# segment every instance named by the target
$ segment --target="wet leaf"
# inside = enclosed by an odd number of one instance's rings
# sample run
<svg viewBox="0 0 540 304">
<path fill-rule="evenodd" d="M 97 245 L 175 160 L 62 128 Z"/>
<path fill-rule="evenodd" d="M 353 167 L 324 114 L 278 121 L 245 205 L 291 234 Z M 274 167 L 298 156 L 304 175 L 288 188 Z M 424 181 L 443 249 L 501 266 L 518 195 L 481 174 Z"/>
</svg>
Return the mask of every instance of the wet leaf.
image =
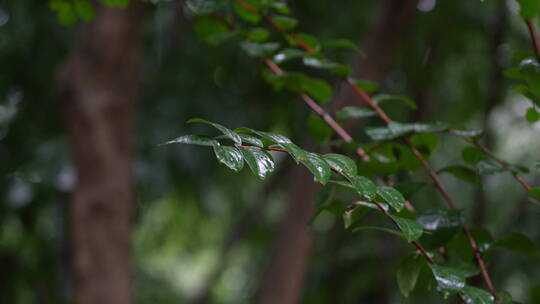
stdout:
<svg viewBox="0 0 540 304">
<path fill-rule="evenodd" d="M 354 119 L 372 117 L 377 116 L 377 114 L 374 110 L 364 107 L 360 107 L 349 106 L 342 108 L 338 113 L 337 111 L 336 117 L 339 119 Z"/>
<path fill-rule="evenodd" d="M 301 163 L 308 168 L 318 182 L 324 185 L 329 181 L 331 174 L 331 170 L 328 164 L 319 154 L 307 152 L 304 158 L 300 159 Z"/>
<path fill-rule="evenodd" d="M 327 69 L 341 76 L 345 76 L 351 73 L 352 69 L 349 67 L 345 65 L 339 63 L 327 61 L 320 58 L 313 56 L 309 55 L 304 57 L 303 61 L 306 66 L 308 66 L 321 69 Z"/>
<path fill-rule="evenodd" d="M 415 221 L 407 218 L 401 217 L 395 215 L 389 214 L 389 215 L 396 223 L 399 227 L 408 242 L 412 242 L 418 239 L 422 236 L 423 232 L 422 226 Z"/>
<path fill-rule="evenodd" d="M 241 145 L 242 143 L 241 137 L 236 133 L 229 129 L 219 124 L 208 121 L 204 119 L 198 118 L 194 118 L 187 121 L 189 123 L 201 123 L 210 125 L 214 127 L 220 131 L 227 137 L 233 141 L 235 145 Z"/>
<path fill-rule="evenodd" d="M 280 51 L 273 56 L 273 60 L 276 64 L 280 64 L 282 63 L 293 59 L 302 57 L 306 55 L 306 52 L 301 50 L 290 48 L 285 48 Z"/>
<path fill-rule="evenodd" d="M 357 176 L 351 179 L 350 180 L 352 185 L 359 195 L 369 201 L 371 201 L 375 199 L 377 195 L 377 186 L 369 179 L 365 177 L 361 176 Z"/>
<path fill-rule="evenodd" d="M 184 135 L 172 140 L 171 140 L 159 145 L 166 145 L 178 143 L 205 146 L 213 146 L 217 141 L 213 139 L 207 137 L 196 135 Z"/>
<path fill-rule="evenodd" d="M 299 22 L 295 19 L 290 17 L 282 16 L 275 16 L 271 18 L 272 22 L 276 24 L 282 28 L 286 30 L 290 30 L 294 28 L 298 23 Z"/>
<path fill-rule="evenodd" d="M 262 180 L 266 179 L 274 169 L 274 162 L 271 155 L 266 151 L 262 149 L 254 147 L 249 147 L 245 149 L 241 149 L 245 162 L 247 163 L 251 170 L 258 178 Z"/>
<path fill-rule="evenodd" d="M 229 168 L 236 172 L 238 172 L 243 168 L 244 164 L 244 160 L 242 152 L 238 148 L 225 146 L 221 146 L 218 144 L 214 144 L 213 146 L 215 154 L 219 162 L 225 165 Z"/>
<path fill-rule="evenodd" d="M 428 250 L 437 248 L 444 245 L 452 239 L 460 230 L 463 220 L 463 210 L 457 211 L 442 209 L 426 210 L 419 214 L 416 220 L 423 228 L 423 229 L 429 233 L 423 235 L 421 241 Z"/>
<path fill-rule="evenodd" d="M 454 294 L 458 292 L 465 287 L 465 278 L 460 271 L 453 268 L 438 265 L 428 264 L 437 283 L 437 287 L 438 291 L 442 293 L 446 297 L 449 295 Z"/>
<path fill-rule="evenodd" d="M 380 197 L 381 197 L 383 201 L 387 203 L 398 212 L 401 211 L 404 206 L 405 202 L 405 200 L 402 194 L 397 190 L 391 187 L 385 186 L 379 186 L 376 191 L 379 196 Z"/>
<path fill-rule="evenodd" d="M 467 304 L 494 304 L 495 300 L 493 296 L 488 292 L 482 289 L 471 286 L 466 286 L 460 291 L 467 302 Z"/>
<path fill-rule="evenodd" d="M 357 174 L 357 167 L 355 161 L 348 157 L 340 154 L 329 153 L 323 155 L 324 160 L 332 167 L 336 169 L 344 174 L 349 178 L 354 178 Z"/>
<path fill-rule="evenodd" d="M 478 173 L 481 175 L 488 175 L 500 173 L 504 172 L 507 170 L 495 164 L 487 161 L 480 161 L 477 165 Z"/>
<path fill-rule="evenodd" d="M 413 291 L 416 285 L 420 271 L 425 263 L 424 259 L 421 255 L 417 254 L 408 255 L 404 260 L 402 260 L 396 273 L 398 286 L 402 294 L 406 297 Z"/>
<path fill-rule="evenodd" d="M 275 51 L 279 49 L 280 45 L 279 43 L 275 42 L 270 42 L 260 43 L 244 41 L 240 43 L 241 48 L 249 55 L 253 57 L 257 57 L 268 56 L 272 55 Z"/>
<path fill-rule="evenodd" d="M 411 99 L 405 96 L 388 94 L 379 94 L 372 97 L 372 98 L 375 103 L 380 103 L 390 101 L 398 101 L 403 103 L 409 107 L 416 110 L 418 108 L 415 102 Z"/>
</svg>

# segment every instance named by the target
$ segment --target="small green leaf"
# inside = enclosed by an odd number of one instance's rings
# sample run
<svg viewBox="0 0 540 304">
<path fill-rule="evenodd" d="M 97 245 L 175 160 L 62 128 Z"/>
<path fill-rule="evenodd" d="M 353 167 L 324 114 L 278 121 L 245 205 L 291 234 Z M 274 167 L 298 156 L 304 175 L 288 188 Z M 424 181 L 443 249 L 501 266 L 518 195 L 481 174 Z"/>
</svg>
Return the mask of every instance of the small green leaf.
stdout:
<svg viewBox="0 0 540 304">
<path fill-rule="evenodd" d="M 243 168 L 244 164 L 244 160 L 242 152 L 238 148 L 225 146 L 221 146 L 218 144 L 214 144 L 213 146 L 215 154 L 219 162 L 224 164 L 229 168 L 236 172 L 238 172 Z"/>
<path fill-rule="evenodd" d="M 320 103 L 324 103 L 328 102 L 332 98 L 333 92 L 332 88 L 326 81 L 319 79 L 306 77 L 302 84 L 303 91 L 307 93 Z"/>
<path fill-rule="evenodd" d="M 375 199 L 377 194 L 377 186 L 369 179 L 365 177 L 361 176 L 356 176 L 350 180 L 352 185 L 359 195 L 369 201 L 371 201 Z"/>
<path fill-rule="evenodd" d="M 254 147 L 249 147 L 245 149 L 241 149 L 244 159 L 247 163 L 251 170 L 259 179 L 264 180 L 274 169 L 274 163 L 272 158 L 270 154 L 266 151 L 262 149 Z"/>
<path fill-rule="evenodd" d="M 289 60 L 302 57 L 306 55 L 306 52 L 301 50 L 290 48 L 285 48 L 280 51 L 273 56 L 273 60 L 276 64 L 280 64 Z"/>
<path fill-rule="evenodd" d="M 374 110 L 364 107 L 360 107 L 349 106 L 342 108 L 338 113 L 337 111 L 336 117 L 339 119 L 354 119 L 372 117 L 377 116 L 377 114 Z"/>
<path fill-rule="evenodd" d="M 403 103 L 411 108 L 416 110 L 418 108 L 415 102 L 411 99 L 407 97 L 399 95 L 385 94 L 379 94 L 377 95 L 372 97 L 372 100 L 376 103 L 380 103 L 388 101 L 399 101 Z"/>
<path fill-rule="evenodd" d="M 477 288 L 472 286 L 465 286 L 461 291 L 462 294 L 468 304 L 494 304 L 495 300 L 493 296 L 488 292 L 482 289 Z"/>
<path fill-rule="evenodd" d="M 251 40 L 255 42 L 263 42 L 267 40 L 270 34 L 268 30 L 264 28 L 252 28 L 247 34 L 247 39 Z"/>
<path fill-rule="evenodd" d="M 240 43 L 241 48 L 249 55 L 253 57 L 269 56 L 273 53 L 278 49 L 279 49 L 280 45 L 278 42 L 272 42 L 260 43 L 244 41 Z"/>
<path fill-rule="evenodd" d="M 451 240 L 460 230 L 461 226 L 463 223 L 463 211 L 445 210 L 439 209 L 425 211 L 419 214 L 416 220 L 422 226 L 425 231 L 430 233 L 423 235 L 421 241 L 428 250 L 433 248 L 434 249 L 443 246 Z"/>
<path fill-rule="evenodd" d="M 224 24 L 217 20 L 208 16 L 203 16 L 195 19 L 193 26 L 195 34 L 198 39 L 211 45 L 217 45 L 234 36 L 236 34 L 227 28 Z"/>
<path fill-rule="evenodd" d="M 264 145 L 262 141 L 258 138 L 254 136 L 248 134 L 242 133 L 237 133 L 240 137 L 242 141 L 242 142 L 246 143 L 259 147 L 263 147 Z"/>
<path fill-rule="evenodd" d="M 286 30 L 290 30 L 294 28 L 298 23 L 299 22 L 295 19 L 290 17 L 280 16 L 275 16 L 271 18 L 272 22 L 276 24 L 282 28 Z"/>
<path fill-rule="evenodd" d="M 469 168 L 468 168 L 464 166 L 456 165 L 452 165 L 454 166 L 449 166 L 441 169 L 437 172 L 440 173 L 449 173 L 456 177 L 457 178 L 475 185 L 481 185 L 481 180 L 477 173 Z"/>
<path fill-rule="evenodd" d="M 507 170 L 495 164 L 487 161 L 480 161 L 477 165 L 478 173 L 481 175 L 488 175 L 500 173 L 504 172 Z"/>
<path fill-rule="evenodd" d="M 344 174 L 349 178 L 354 178 L 357 174 L 357 167 L 355 161 L 348 157 L 340 154 L 329 153 L 323 155 L 324 160 L 332 167 L 340 172 Z"/>
<path fill-rule="evenodd" d="M 352 230 L 353 233 L 356 232 L 368 230 L 372 230 L 386 232 L 394 235 L 406 240 L 404 234 L 398 231 L 387 228 L 374 226 L 360 226 L 362 227 L 357 227 Z"/>
<path fill-rule="evenodd" d="M 324 185 L 329 181 L 331 174 L 331 170 L 328 164 L 319 154 L 307 152 L 305 158 L 300 159 L 301 163 L 308 168 L 318 182 Z"/>
<path fill-rule="evenodd" d="M 354 50 L 356 52 L 363 54 L 363 53 L 358 46 L 349 40 L 345 39 L 334 39 L 336 40 L 331 40 L 327 41 L 322 44 L 322 48 L 325 50 L 333 48 L 342 48 Z"/>
<path fill-rule="evenodd" d="M 477 148 L 472 146 L 468 146 L 463 149 L 461 153 L 464 161 L 471 164 L 475 164 L 486 158 L 486 154 L 484 152 Z"/>
<path fill-rule="evenodd" d="M 431 133 L 416 133 L 418 134 L 413 134 L 410 139 L 411 143 L 416 147 L 423 147 L 428 148 L 429 152 L 433 152 L 436 148 L 438 143 L 438 138 L 435 134 Z"/>
<path fill-rule="evenodd" d="M 486 132 L 482 129 L 478 129 L 480 130 L 451 130 L 457 135 L 470 137 L 474 139 L 478 139 L 482 137 L 485 133 Z"/>
<path fill-rule="evenodd" d="M 195 118 L 188 120 L 187 123 L 201 123 L 210 125 L 222 132 L 224 135 L 233 141 L 235 145 L 241 145 L 242 143 L 241 137 L 236 133 L 229 129 L 219 124 L 211 122 L 207 120 L 199 118 Z"/>
<path fill-rule="evenodd" d="M 60 24 L 65 25 L 71 25 L 77 21 L 77 15 L 75 9 L 72 4 L 66 1 L 60 0 L 53 0 L 49 2 L 49 8 L 55 12 L 58 20 Z"/>
<path fill-rule="evenodd" d="M 350 76 L 349 78 L 354 84 L 355 85 L 362 90 L 367 92 L 371 92 L 375 91 L 379 89 L 379 85 L 378 83 L 366 80 L 351 78 Z"/>
<path fill-rule="evenodd" d="M 540 113 L 538 113 L 534 107 L 532 107 L 528 109 L 526 113 L 526 118 L 529 123 L 534 123 L 540 119 Z"/>
<path fill-rule="evenodd" d="M 311 48 L 313 50 L 317 52 L 320 51 L 320 44 L 318 40 L 313 36 L 308 34 L 301 33 L 299 34 L 294 35 L 295 38 Z M 288 42 L 291 46 L 297 46 L 298 44 L 295 39 L 292 39 L 289 35 L 285 35 L 285 37 Z"/>
<path fill-rule="evenodd" d="M 314 114 L 310 114 L 310 115 L 307 122 L 308 129 L 311 135 L 319 141 L 323 142 L 324 141 L 328 139 L 334 132 L 332 128 L 321 118 L 318 116 Z"/>
<path fill-rule="evenodd" d="M 91 3 L 87 0 L 75 0 L 74 2 L 74 6 L 75 10 L 81 18 L 85 21 L 91 21 L 94 17 L 94 8 Z"/>
<path fill-rule="evenodd" d="M 234 9 L 239 17 L 243 19 L 245 21 L 249 23 L 253 23 L 253 24 L 257 23 L 261 20 L 261 16 L 257 13 L 245 7 L 237 2 L 234 2 Z M 243 0 L 249 7 L 253 8 L 258 9 L 257 1 L 251 0 Z"/>
<path fill-rule="evenodd" d="M 273 4 L 272 2 L 272 7 L 277 11 L 282 14 L 288 15 L 291 13 L 290 9 L 285 2 L 274 2 Z"/>
<path fill-rule="evenodd" d="M 422 226 L 415 221 L 407 218 L 396 216 L 397 215 L 388 214 L 396 223 L 399 227 L 408 242 L 412 242 L 418 239 L 422 236 L 423 232 L 423 230 Z"/>
<path fill-rule="evenodd" d="M 540 188 L 538 187 L 534 187 L 536 188 L 533 188 L 528 191 L 529 195 L 535 198 L 540 200 Z"/>
<path fill-rule="evenodd" d="M 494 248 L 503 248 L 516 253 L 526 255 L 540 257 L 540 251 L 532 241 L 526 236 L 520 233 L 514 232 L 509 235 L 494 242 L 492 246 Z"/>
<path fill-rule="evenodd" d="M 400 264 L 397 271 L 397 280 L 398 286 L 402 294 L 406 297 L 413 291 L 416 285 L 420 271 L 425 263 L 425 261 L 421 255 L 417 254 L 413 254 L 407 256 Z"/>
<path fill-rule="evenodd" d="M 160 146 L 178 143 L 195 145 L 206 146 L 212 146 L 217 143 L 217 141 L 213 139 L 207 137 L 195 135 L 184 135 L 172 140 L 166 142 L 162 144 L 160 144 Z"/>
<path fill-rule="evenodd" d="M 339 63 L 327 61 L 317 57 L 310 55 L 306 55 L 308 56 L 304 56 L 303 61 L 306 66 L 322 69 L 326 69 L 330 70 L 338 75 L 342 76 L 346 76 L 352 72 L 351 68 L 345 65 Z"/>
<path fill-rule="evenodd" d="M 402 194 L 397 190 L 391 187 L 385 186 L 380 186 L 376 189 L 377 193 L 381 198 L 398 212 L 401 211 L 404 206 L 405 202 L 405 200 Z"/>
<path fill-rule="evenodd" d="M 465 287 L 465 278 L 460 271 L 450 267 L 428 264 L 431 269 L 435 279 L 437 283 L 437 287 L 438 291 L 442 293 L 446 297 L 449 295 L 454 294 L 458 292 Z"/>
<path fill-rule="evenodd" d="M 404 135 L 411 132 L 437 132 L 442 131 L 447 129 L 446 125 L 442 123 L 427 124 L 425 123 L 405 123 L 393 122 L 387 125 L 389 126 L 381 127 L 376 127 L 366 128 L 366 134 L 374 140 L 387 140 L 396 138 Z"/>
</svg>

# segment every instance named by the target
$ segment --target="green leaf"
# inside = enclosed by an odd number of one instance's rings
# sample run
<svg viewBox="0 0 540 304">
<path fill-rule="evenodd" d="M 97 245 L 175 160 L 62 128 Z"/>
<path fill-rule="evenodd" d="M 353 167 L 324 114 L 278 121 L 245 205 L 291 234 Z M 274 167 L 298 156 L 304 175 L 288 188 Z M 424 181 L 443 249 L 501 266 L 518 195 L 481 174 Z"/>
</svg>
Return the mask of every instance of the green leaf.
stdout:
<svg viewBox="0 0 540 304">
<path fill-rule="evenodd" d="M 303 81 L 302 86 L 303 90 L 320 103 L 325 103 L 331 100 L 333 93 L 332 87 L 325 81 L 320 79 L 306 77 Z"/>
<path fill-rule="evenodd" d="M 274 163 L 272 158 L 270 154 L 266 151 L 262 149 L 254 147 L 249 147 L 245 149 L 241 149 L 244 159 L 247 163 L 251 170 L 259 179 L 264 180 L 274 169 Z"/>
<path fill-rule="evenodd" d="M 342 76 L 346 76 L 352 72 L 351 68 L 345 65 L 339 63 L 327 61 L 317 57 L 310 55 L 306 55 L 303 59 L 303 63 L 308 66 L 320 69 L 326 69 L 330 70 L 338 75 Z"/>
<path fill-rule="evenodd" d="M 534 107 L 532 107 L 528 109 L 526 113 L 526 118 L 529 123 L 533 123 L 539 120 L 540 118 L 540 113 L 538 113 Z"/>
<path fill-rule="evenodd" d="M 221 146 L 218 144 L 214 144 L 213 146 L 215 154 L 219 162 L 225 165 L 229 168 L 236 172 L 238 172 L 243 168 L 244 164 L 244 160 L 242 152 L 238 148 L 225 146 Z"/>
<path fill-rule="evenodd" d="M 162 144 L 159 146 L 173 144 L 177 143 L 186 144 L 205 146 L 212 146 L 217 143 L 217 141 L 213 139 L 207 137 L 196 135 L 185 135 L 166 142 Z"/>
<path fill-rule="evenodd" d="M 348 157 L 340 154 L 329 153 L 323 155 L 324 160 L 332 167 L 342 173 L 349 178 L 354 178 L 357 174 L 357 167 L 355 161 Z"/>
<path fill-rule="evenodd" d="M 462 210 L 457 211 L 438 209 L 428 210 L 419 214 L 416 220 L 423 228 L 425 231 L 429 232 L 422 236 L 421 242 L 428 250 L 437 248 L 443 246 L 451 240 L 460 230 L 463 220 L 464 215 Z"/>
<path fill-rule="evenodd" d="M 262 141 L 258 138 L 254 136 L 248 134 L 242 133 L 237 133 L 240 137 L 243 143 L 247 143 L 258 147 L 263 147 L 264 145 Z"/>
<path fill-rule="evenodd" d="M 446 258 L 448 259 L 439 265 L 443 266 L 450 267 L 458 271 L 466 278 L 472 277 L 479 274 L 481 272 L 479 268 L 472 264 L 464 261 L 458 258 L 450 257 L 451 258 Z"/>
<path fill-rule="evenodd" d="M 330 137 L 334 132 L 332 128 L 328 126 L 328 125 L 323 119 L 318 116 L 314 114 L 310 114 L 310 115 L 307 122 L 309 133 L 319 141 L 324 141 Z"/>
<path fill-rule="evenodd" d="M 478 139 L 482 137 L 485 133 L 486 132 L 482 129 L 478 129 L 480 130 L 451 130 L 457 135 L 470 137 L 474 139 Z"/>
<path fill-rule="evenodd" d="M 372 230 L 386 232 L 397 236 L 405 240 L 406 240 L 404 234 L 398 231 L 387 228 L 374 226 L 360 226 L 362 227 L 357 227 L 352 230 L 353 233 L 356 232 L 368 230 Z"/>
<path fill-rule="evenodd" d="M 457 293 L 465 287 L 465 278 L 460 271 L 453 268 L 438 265 L 428 264 L 431 269 L 435 279 L 437 283 L 437 287 L 438 291 L 442 293 L 446 297 L 449 295 Z"/>
<path fill-rule="evenodd" d="M 477 165 L 478 173 L 481 175 L 488 175 L 500 173 L 504 172 L 507 170 L 495 164 L 487 161 L 480 161 Z"/>
<path fill-rule="evenodd" d="M 465 286 L 461 291 L 462 294 L 468 304 L 494 304 L 495 300 L 493 296 L 488 292 L 482 289 L 477 288 L 472 286 Z"/>
<path fill-rule="evenodd" d="M 81 18 L 85 21 L 91 21 L 94 17 L 94 8 L 91 3 L 87 0 L 75 0 L 74 2 L 74 6 L 75 10 Z"/>
<path fill-rule="evenodd" d="M 290 9 L 285 2 L 274 2 L 273 4 L 272 2 L 272 7 L 277 11 L 282 14 L 288 15 L 291 13 Z"/>
<path fill-rule="evenodd" d="M 537 199 L 540 199 L 540 189 L 539 187 L 535 187 L 535 188 L 530 189 L 528 192 L 529 195 Z"/>
<path fill-rule="evenodd" d="M 372 117 L 377 116 L 377 114 L 374 110 L 364 107 L 360 107 L 349 106 L 342 108 L 338 113 L 337 111 L 336 117 L 339 119 L 354 119 Z"/>
<path fill-rule="evenodd" d="M 395 187 L 406 199 L 411 199 L 413 195 L 423 188 L 426 184 L 427 183 L 410 181 L 406 181 L 396 184 Z"/>
<path fill-rule="evenodd" d="M 302 57 L 306 55 L 306 52 L 301 50 L 290 48 L 285 48 L 280 51 L 273 56 L 273 60 L 276 64 L 280 64 L 282 63 L 293 59 Z"/>
<path fill-rule="evenodd" d="M 233 141 L 235 145 L 242 145 L 242 141 L 240 136 L 236 133 L 229 129 L 219 124 L 211 122 L 207 120 L 199 118 L 195 118 L 188 120 L 187 123 L 201 123 L 210 125 L 222 132 L 225 136 Z"/>
<path fill-rule="evenodd" d="M 402 294 L 406 297 L 413 291 L 416 285 L 420 271 L 425 263 L 424 259 L 421 255 L 417 254 L 408 255 L 404 260 L 401 261 L 396 274 L 398 286 Z"/>
<path fill-rule="evenodd" d="M 257 13 L 245 7 L 237 2 L 234 2 L 233 7 L 234 5 L 234 9 L 239 17 L 245 21 L 249 23 L 253 23 L 253 24 L 257 23 L 261 20 L 261 16 Z M 248 5 L 253 8 L 258 9 L 259 7 L 257 1 L 251 0 L 242 0 Z"/>
<path fill-rule="evenodd" d="M 520 5 L 520 15 L 525 19 L 531 19 L 535 17 L 539 12 L 540 14 L 540 2 L 536 0 L 517 0 L 517 1 Z"/>
<path fill-rule="evenodd" d="M 532 241 L 526 236 L 520 233 L 513 232 L 509 235 L 494 242 L 492 246 L 494 248 L 502 248 L 506 249 L 515 253 L 532 256 L 540 257 L 540 251 Z"/>
<path fill-rule="evenodd" d="M 387 125 L 389 126 L 382 127 L 378 127 L 366 128 L 366 134 L 374 140 L 387 140 L 396 138 L 404 135 L 411 132 L 438 132 L 447 129 L 447 125 L 440 123 L 429 124 L 421 123 L 405 123 L 393 122 Z"/>
<path fill-rule="evenodd" d="M 106 5 L 116 7 L 127 7 L 128 3 L 129 5 L 129 0 L 99 0 Z"/>
<path fill-rule="evenodd" d="M 72 4 L 66 1 L 60 0 L 53 0 L 49 2 L 49 8 L 55 12 L 58 20 L 60 24 L 65 25 L 70 25 L 76 22 L 77 16 L 75 9 Z"/>
<path fill-rule="evenodd" d="M 369 179 L 365 177 L 361 176 L 357 176 L 351 179 L 350 180 L 352 185 L 359 195 L 369 201 L 371 201 L 375 199 L 377 195 L 377 186 Z"/>
<path fill-rule="evenodd" d="M 430 153 L 431 152 L 435 150 L 437 146 L 438 142 L 438 138 L 435 134 L 431 133 L 416 133 L 418 134 L 413 134 L 410 139 L 411 143 L 416 147 L 424 147 L 428 149 Z"/>
<path fill-rule="evenodd" d="M 319 41 L 313 36 L 308 34 L 300 33 L 301 34 L 297 34 L 293 37 L 301 41 L 312 49 L 317 52 L 320 51 L 321 46 L 320 45 Z M 298 44 L 297 42 L 288 35 L 285 35 L 285 37 L 288 42 L 291 46 L 297 46 Z"/>
<path fill-rule="evenodd" d="M 333 40 L 326 41 L 322 44 L 322 48 L 325 50 L 333 48 L 342 48 L 354 50 L 356 52 L 363 54 L 363 53 L 358 46 L 349 40 L 345 39 L 337 39 Z"/>
<path fill-rule="evenodd" d="M 328 164 L 319 154 L 307 152 L 305 158 L 300 159 L 301 163 L 308 168 L 318 182 L 324 185 L 329 181 L 331 174 L 331 170 Z"/>
<path fill-rule="evenodd" d="M 367 92 L 371 92 L 375 91 L 379 89 L 379 85 L 378 83 L 366 80 L 358 79 L 349 77 L 349 81 L 350 79 L 354 84 L 355 85 L 362 90 Z"/>
<path fill-rule="evenodd" d="M 464 233 L 458 233 L 452 240 L 445 245 L 448 252 L 456 255 L 460 257 L 465 261 L 469 261 L 473 259 L 474 253 L 469 243 L 468 239 Z M 479 252 L 486 252 L 491 248 L 493 240 L 488 230 L 474 228 L 470 231 L 478 246 Z M 440 241 L 436 246 L 441 243 Z M 437 248 L 441 246 L 439 245 Z"/>
<path fill-rule="evenodd" d="M 254 42 L 242 41 L 240 44 L 241 48 L 249 55 L 253 57 L 256 57 L 269 56 L 273 53 L 278 49 L 279 49 L 280 45 L 278 42 L 274 42 L 258 43 Z"/>
<path fill-rule="evenodd" d="M 405 200 L 402 194 L 397 190 L 391 187 L 385 186 L 378 186 L 376 192 L 377 190 L 377 194 L 381 197 L 383 201 L 387 203 L 392 207 L 398 212 L 401 211 L 404 206 L 405 202 Z"/>
<path fill-rule="evenodd" d="M 454 166 L 449 166 L 441 169 L 437 172 L 440 173 L 449 173 L 456 177 L 457 178 L 475 185 L 481 185 L 481 180 L 477 173 L 469 168 L 468 168 L 464 166 L 456 165 L 452 165 Z"/>
<path fill-rule="evenodd" d="M 475 147 L 471 146 L 468 146 L 463 149 L 461 153 L 464 161 L 471 164 L 475 164 L 479 162 L 487 157 L 485 153 L 479 149 Z"/>
<path fill-rule="evenodd" d="M 399 227 L 408 242 L 412 242 L 418 239 L 422 236 L 423 232 L 422 226 L 415 221 L 407 218 L 396 216 L 397 215 L 388 214 L 396 223 Z"/>
<path fill-rule="evenodd" d="M 275 16 L 271 18 L 272 22 L 276 24 L 282 28 L 286 30 L 290 30 L 294 28 L 298 23 L 299 22 L 295 19 L 290 17 L 280 16 Z"/>
<path fill-rule="evenodd" d="M 195 19 L 193 26 L 195 34 L 198 39 L 211 45 L 217 45 L 234 36 L 236 34 L 227 28 L 223 23 L 211 17 L 207 16 L 203 16 Z"/>
<path fill-rule="evenodd" d="M 251 40 L 255 42 L 263 42 L 267 40 L 270 34 L 268 30 L 264 28 L 252 28 L 247 34 L 247 39 Z"/>
<path fill-rule="evenodd" d="M 403 103 L 411 108 L 416 110 L 418 108 L 415 102 L 411 99 L 407 97 L 399 95 L 385 94 L 379 94 L 377 95 L 372 97 L 373 101 L 378 104 L 383 102 L 392 101 L 398 101 Z"/>
<path fill-rule="evenodd" d="M 536 58 L 526 58 L 520 62 L 519 66 L 519 70 L 521 74 L 526 81 L 528 85 L 528 90 L 532 94 L 524 94 L 528 97 L 533 100 L 538 97 L 540 97 L 540 64 Z"/>
</svg>

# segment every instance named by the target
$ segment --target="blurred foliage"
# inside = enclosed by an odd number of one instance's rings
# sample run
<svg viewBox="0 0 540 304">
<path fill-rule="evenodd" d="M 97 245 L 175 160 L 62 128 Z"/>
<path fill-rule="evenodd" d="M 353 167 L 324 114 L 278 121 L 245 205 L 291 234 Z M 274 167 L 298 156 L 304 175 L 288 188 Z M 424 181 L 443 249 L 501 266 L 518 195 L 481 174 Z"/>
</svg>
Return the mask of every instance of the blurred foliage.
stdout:
<svg viewBox="0 0 540 304">
<path fill-rule="evenodd" d="M 283 134 L 299 143 L 309 139 L 306 125 L 325 148 L 333 144 L 328 132 L 299 101 L 295 92 L 307 90 L 318 102 L 327 102 L 340 81 L 325 70 L 341 75 L 349 73 L 346 64 L 356 51 L 355 45 L 370 35 L 379 15 L 380 1 L 289 1 L 289 6 L 274 6 L 282 16 L 271 19 L 284 28 L 293 29 L 312 49 L 334 52 L 329 63 L 314 55 L 297 62 L 305 53 L 286 48 L 274 55 L 277 46 L 271 42 L 289 43 L 265 27 L 255 15 L 235 5 L 226 17 L 239 16 L 246 23 L 233 35 L 223 24 L 193 14 L 198 6 L 203 14 L 225 5 L 199 7 L 212 1 L 154 1 L 145 4 L 139 109 L 135 171 L 137 178 L 137 212 L 133 233 L 135 293 L 138 303 L 188 303 L 199 295 L 213 270 L 223 265 L 223 271 L 210 289 L 212 303 L 252 303 L 286 199 L 288 163 L 275 154 L 276 174 L 260 182 L 246 170 L 231 179 L 231 172 L 213 162 L 211 150 L 178 146 L 157 149 L 155 145 L 182 134 L 207 132 L 205 127 L 183 124 L 190 117 L 203 117 L 232 128 L 244 126 Z M 61 115 L 62 106 L 54 98 L 55 72 L 77 39 L 78 30 L 96 14 L 94 4 L 87 0 L 0 1 L 0 146 L 2 182 L 0 212 L 0 303 L 69 303 L 72 299 L 69 229 L 69 194 L 76 183 L 70 161 Z M 533 168 L 525 179 L 538 185 L 538 97 L 538 65 L 530 49 L 530 39 L 521 17 L 530 18 L 539 12 L 534 1 L 447 1 L 420 0 L 413 23 L 400 43 L 380 85 L 363 83 L 365 91 L 385 92 L 380 104 L 399 120 L 445 121 L 455 127 L 487 129 L 484 139 L 497 154 L 510 162 Z M 539 267 L 536 244 L 540 243 L 537 208 L 508 172 L 484 160 L 483 155 L 455 137 L 443 135 L 435 142 L 431 133 L 420 132 L 413 142 L 441 173 L 445 184 L 464 210 L 464 215 L 444 215 L 456 219 L 434 230 L 449 242 L 449 251 L 467 261 L 473 257 L 462 234 L 456 232 L 455 222 L 463 220 L 485 228 L 472 230 L 484 255 L 490 258 L 490 267 L 497 289 L 507 291 L 514 300 L 524 303 L 540 302 Z M 343 210 L 341 205 L 325 206 L 311 227 L 317 234 L 303 297 L 305 303 L 354 303 L 374 300 L 384 293 L 388 300 L 403 303 L 432 303 L 440 301 L 430 289 L 449 289 L 432 278 L 430 272 L 444 275 L 446 268 L 431 269 L 418 262 L 411 248 L 393 236 L 370 231 L 344 232 L 343 223 L 329 213 Z M 397 172 L 397 188 L 408 199 L 413 196 L 417 208 L 425 211 L 417 216 L 426 231 L 441 214 L 430 210 L 444 204 L 405 146 L 393 142 L 372 146 L 377 157 L 369 166 L 377 176 Z M 273 55 L 273 60 L 286 62 L 298 73 L 288 73 L 284 82 L 267 74 L 256 59 L 248 59 L 238 44 L 244 38 L 251 40 L 241 47 L 251 55 Z M 221 255 L 229 231 L 250 208 L 260 208 L 257 219 L 228 255 Z M 392 129 L 378 125 L 382 140 L 420 130 L 422 126 L 401 125 Z M 370 125 L 379 124 L 372 114 L 353 109 L 343 109 L 339 117 L 346 119 L 362 117 Z M 364 226 L 380 226 L 381 219 L 369 212 L 354 218 Z M 359 126 L 353 135 L 364 145 L 369 137 Z M 481 298 L 485 295 L 475 289 L 466 289 L 467 298 Z M 112 6 L 126 6 L 126 0 L 100 1 Z M 267 198 L 261 195 L 270 183 L 273 187 Z M 505 24 L 502 34 L 495 31 L 499 23 Z M 409 283 L 414 279 L 420 288 L 412 289 Z M 399 290 L 410 295 L 403 299 Z M 397 272 L 397 280 L 388 280 Z M 477 223 L 479 213 L 484 220 Z"/>
</svg>

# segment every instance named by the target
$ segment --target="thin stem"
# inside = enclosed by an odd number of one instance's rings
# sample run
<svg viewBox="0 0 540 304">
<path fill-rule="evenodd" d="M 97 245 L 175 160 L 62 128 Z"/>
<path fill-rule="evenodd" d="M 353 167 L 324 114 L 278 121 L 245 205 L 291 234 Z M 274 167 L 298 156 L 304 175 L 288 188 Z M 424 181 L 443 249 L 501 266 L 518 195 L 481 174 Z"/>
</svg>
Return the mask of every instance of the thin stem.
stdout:
<svg viewBox="0 0 540 304">
<path fill-rule="evenodd" d="M 526 22 L 529 32 L 534 52 L 536 56 L 538 61 L 540 62 L 540 39 L 539 39 L 537 30 L 533 20 L 529 19 L 524 21 Z"/>
<path fill-rule="evenodd" d="M 510 165 L 495 155 L 493 152 L 473 138 L 468 136 L 458 134 L 455 130 L 450 130 L 449 133 L 457 136 L 462 138 L 468 142 L 474 145 L 481 150 L 490 158 L 496 162 L 502 167 L 507 170 L 511 171 Z M 532 188 L 521 176 L 516 173 L 511 173 L 516 181 L 521 184 L 526 191 L 530 191 Z"/>
</svg>

